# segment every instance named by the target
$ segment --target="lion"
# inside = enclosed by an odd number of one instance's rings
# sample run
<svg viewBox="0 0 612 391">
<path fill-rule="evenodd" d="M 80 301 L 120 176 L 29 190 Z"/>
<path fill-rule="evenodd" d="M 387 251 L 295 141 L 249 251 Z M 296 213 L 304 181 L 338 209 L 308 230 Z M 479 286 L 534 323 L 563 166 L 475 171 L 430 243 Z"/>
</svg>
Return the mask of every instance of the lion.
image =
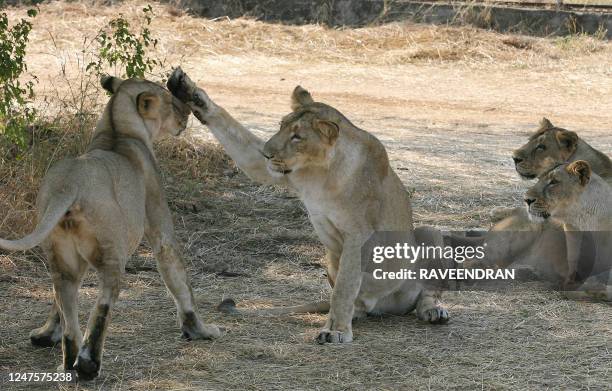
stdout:
<svg viewBox="0 0 612 391">
<path fill-rule="evenodd" d="M 612 187 L 598 175 L 593 172 L 589 162 L 581 160 L 560 164 L 541 177 L 536 184 L 527 191 L 524 201 L 530 218 L 537 222 L 545 221 L 550 218 L 560 221 L 566 234 L 568 271 L 573 281 L 583 281 L 589 277 L 603 273 L 608 276 L 612 267 Z"/>
<path fill-rule="evenodd" d="M 600 177 L 605 178 L 608 183 L 612 183 L 612 162 L 609 157 L 591 146 L 574 132 L 554 126 L 547 118 L 542 118 L 539 129 L 530 137 L 528 142 L 514 152 L 512 157 L 517 173 L 524 179 L 535 179 L 546 173 L 559 164 L 582 160 L 589 162 L 593 172 L 597 173 Z"/>
<path fill-rule="evenodd" d="M 485 246 L 485 257 L 481 259 L 474 259 L 464 262 L 463 267 L 468 268 L 496 267 L 503 268 L 513 267 L 524 272 L 527 276 L 548 282 L 554 287 L 558 287 L 560 283 L 564 281 L 568 273 L 565 233 L 561 224 L 553 220 L 540 223 L 535 223 L 530 220 L 524 207 L 514 211 L 512 215 L 505 218 L 492 226 L 488 232 L 476 232 L 471 236 L 465 237 L 455 234 L 451 235 L 450 241 L 452 246 Z"/>
<path fill-rule="evenodd" d="M 328 312 L 327 321 L 316 337 L 318 343 L 347 343 L 353 341 L 352 320 L 370 314 L 390 313 L 400 315 L 416 310 L 417 318 L 434 323 L 446 323 L 449 319 L 448 311 L 439 303 L 439 291 L 425 287 L 423 282 L 407 280 L 377 280 L 369 273 L 362 271 L 360 251 L 367 239 L 376 231 L 405 231 L 409 243 L 416 244 L 410 197 L 399 178 L 390 166 L 385 148 L 379 140 L 371 134 L 357 127 L 336 109 L 326 104 L 314 101 L 310 93 L 298 85 L 293 92 L 291 99 L 292 112 L 282 119 L 279 131 L 266 142 L 262 141 L 215 103 L 178 67 L 168 81 L 169 90 L 181 100 L 189 104 L 195 116 L 210 129 L 239 167 L 252 179 L 261 183 L 281 185 L 294 190 L 307 208 L 310 220 L 326 251 L 328 279 L 332 289 L 331 301 L 298 306 L 256 311 L 261 314 L 285 314 L 303 312 Z M 232 300 L 226 300 L 219 309 L 235 311 Z M 401 267 L 401 261 L 395 267 Z"/>
<path fill-rule="evenodd" d="M 32 233 L 19 240 L 0 239 L 0 248 L 11 251 L 28 250 L 40 244 L 49 262 L 55 298 L 51 311 L 45 324 L 31 333 L 31 343 L 40 346 L 53 346 L 61 337 L 63 356 L 63 370 L 76 370 L 80 380 L 90 380 L 99 375 L 103 348 L 112 308 L 119 295 L 121 279 L 127 261 L 134 252 L 144 236 L 155 253 L 160 273 L 177 306 L 183 336 L 189 339 L 206 339 L 221 336 L 217 326 L 202 323 L 197 315 L 193 295 L 175 236 L 171 214 L 166 201 L 153 148 L 153 141 L 164 135 L 177 136 L 185 129 L 190 111 L 189 106 L 174 97 L 164 88 L 150 81 L 135 79 L 124 80 L 106 75 L 101 80 L 102 86 L 112 95 L 98 123 L 86 152 L 77 158 L 63 160 L 52 166 L 44 178 L 36 200 L 37 224 Z M 90 266 L 97 271 L 100 287 L 98 299 L 91 312 L 84 339 L 80 330 L 78 316 L 78 292 L 82 279 Z"/>
<path fill-rule="evenodd" d="M 552 219 L 540 222 L 536 222 L 530 219 L 524 208 L 497 208 L 492 211 L 493 227 L 479 240 L 487 243 L 487 263 L 503 267 L 513 264 L 527 265 L 534 269 L 543 279 L 555 283 L 572 284 L 573 272 L 568 268 L 565 230 L 562 225 Z M 612 185 L 612 162 L 606 155 L 591 146 L 574 132 L 554 126 L 548 119 L 543 118 L 538 129 L 530 137 L 527 143 L 514 151 L 513 156 L 517 173 L 524 179 L 534 179 L 546 173 L 552 168 L 559 164 L 580 160 L 588 161 L 593 171 Z M 478 239 L 471 239 L 471 243 L 477 243 Z"/>
</svg>

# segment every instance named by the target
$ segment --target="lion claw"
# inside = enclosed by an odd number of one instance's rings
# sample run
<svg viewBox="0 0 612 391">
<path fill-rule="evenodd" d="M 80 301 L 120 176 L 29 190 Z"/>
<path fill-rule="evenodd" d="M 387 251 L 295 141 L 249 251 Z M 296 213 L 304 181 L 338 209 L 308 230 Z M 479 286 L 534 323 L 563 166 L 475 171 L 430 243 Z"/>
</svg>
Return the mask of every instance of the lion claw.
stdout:
<svg viewBox="0 0 612 391">
<path fill-rule="evenodd" d="M 449 322 L 450 317 L 447 310 L 441 307 L 436 307 L 425 311 L 423 318 L 423 320 L 427 321 L 433 324 L 445 324 Z"/>
<path fill-rule="evenodd" d="M 322 330 L 319 334 L 315 340 L 318 344 L 333 343 L 335 344 L 352 342 L 352 336 L 350 332 L 346 333 L 336 330 Z"/>
</svg>

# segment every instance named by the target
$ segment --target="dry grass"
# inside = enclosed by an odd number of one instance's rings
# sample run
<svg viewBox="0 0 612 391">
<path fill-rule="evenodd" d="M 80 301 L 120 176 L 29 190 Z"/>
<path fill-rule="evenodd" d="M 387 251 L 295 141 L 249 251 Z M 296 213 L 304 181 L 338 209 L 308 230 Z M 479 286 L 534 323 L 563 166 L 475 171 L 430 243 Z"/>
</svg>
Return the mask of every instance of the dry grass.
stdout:
<svg viewBox="0 0 612 391">
<path fill-rule="evenodd" d="M 194 18 L 171 7 L 153 3 L 157 16 L 152 27 L 154 34 L 164 37 L 159 46 L 158 54 L 162 59 L 182 57 L 187 53 L 196 53 L 200 56 L 238 55 L 246 51 L 277 58 L 297 59 L 301 61 L 333 62 L 380 65 L 396 65 L 429 62 L 445 62 L 488 65 L 501 63 L 513 66 L 564 67 L 578 64 L 581 57 L 597 54 L 596 59 L 604 60 L 612 54 L 612 46 L 605 41 L 589 36 L 570 37 L 571 45 L 566 44 L 567 38 L 546 39 L 514 35 L 510 36 L 468 27 L 427 26 L 401 22 L 355 29 L 335 29 L 320 25 L 288 26 L 280 24 L 269 24 L 243 18 L 234 20 L 223 18 L 213 21 Z M 137 26 L 143 3 L 129 2 L 118 7 L 98 7 L 81 1 L 71 3 L 55 2 L 41 6 L 41 13 L 36 21 L 37 27 L 34 37 L 40 44 L 54 42 L 66 51 L 82 49 L 84 38 L 92 38 L 99 28 L 120 12 Z M 23 9 L 10 12 L 11 16 L 24 15 Z M 73 24 L 72 20 L 79 20 L 78 24 Z"/>
<path fill-rule="evenodd" d="M 413 316 L 374 318 L 355 323 L 356 342 L 347 346 L 317 346 L 310 341 L 326 318 L 318 315 L 250 319 L 217 314 L 213 306 L 229 295 L 246 307 L 301 303 L 330 295 L 319 259 L 323 252 L 299 200 L 281 189 L 257 186 L 239 172 L 203 127 L 194 122 L 186 137 L 162 141 L 157 147 L 165 184 L 201 311 L 205 318 L 226 328 L 229 334 L 215 342 L 185 342 L 180 339 L 172 300 L 164 289 L 149 250 L 143 245 L 129 264 L 121 297 L 112 321 L 100 379 L 77 387 L 84 390 L 367 389 L 609 389 L 612 312 L 605 304 L 569 302 L 533 283 L 497 293 L 466 291 L 446 294 L 453 321 L 445 327 L 431 327 L 417 322 Z M 157 4 L 153 33 L 162 39 L 156 55 L 172 64 L 181 64 L 218 102 L 263 138 L 275 132 L 280 115 L 287 113 L 288 94 L 297 82 L 311 89 L 315 97 L 336 106 L 360 126 L 375 133 L 386 146 L 393 166 L 412 192 L 416 223 L 456 228 L 485 227 L 490 207 L 516 204 L 526 185 L 515 177 L 508 157 L 513 148 L 523 142 L 541 115 L 578 132 L 593 145 L 608 153 L 612 150 L 610 43 L 585 36 L 547 39 L 493 33 L 470 28 L 438 27 L 399 23 L 353 30 L 336 30 L 318 26 L 271 25 L 249 20 L 204 21 Z M 104 97 L 83 74 L 84 55 L 80 52 L 99 27 L 120 11 L 132 20 L 142 5 L 134 2 L 104 9 L 80 2 L 43 4 L 33 34 L 28 61 L 31 70 L 41 78 L 38 104 L 47 117 L 37 133 L 31 153 L 20 161 L 3 158 L 0 168 L 0 210 L 7 211 L 0 221 L 0 236 L 17 236 L 31 230 L 32 203 L 42 174 L 52 161 L 81 152 Z M 27 333 L 42 323 L 52 297 L 49 278 L 40 253 L 0 255 L 0 371 L 52 371 L 60 361 L 60 349 L 35 349 L 28 344 Z M 82 325 L 96 296 L 95 276 L 87 277 L 81 295 Z M 1 377 L 0 389 L 49 389 L 49 385 L 7 385 Z M 25 12 L 18 8 L 9 12 L 14 16 Z"/>
</svg>

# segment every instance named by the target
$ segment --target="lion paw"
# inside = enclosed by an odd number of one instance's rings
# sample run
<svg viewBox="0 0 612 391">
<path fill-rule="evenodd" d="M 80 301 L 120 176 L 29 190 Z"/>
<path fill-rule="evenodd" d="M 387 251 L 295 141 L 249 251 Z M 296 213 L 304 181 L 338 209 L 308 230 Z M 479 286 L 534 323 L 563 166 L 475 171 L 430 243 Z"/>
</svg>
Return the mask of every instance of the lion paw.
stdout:
<svg viewBox="0 0 612 391">
<path fill-rule="evenodd" d="M 184 103 L 186 103 L 190 100 L 196 85 L 192 82 L 189 78 L 182 70 L 179 66 L 172 73 L 167 82 L 167 86 L 171 93 Z"/>
<path fill-rule="evenodd" d="M 514 208 L 500 207 L 493 207 L 489 213 L 490 221 L 494 224 L 512 215 L 514 211 Z"/>
<path fill-rule="evenodd" d="M 74 365 L 74 369 L 76 370 L 78 375 L 78 379 L 86 381 L 92 380 L 99 375 L 100 367 L 100 361 L 93 358 L 92 359 L 90 351 L 86 348 L 85 348 L 80 351 L 76 361 Z"/>
<path fill-rule="evenodd" d="M 322 329 L 316 339 L 316 342 L 320 344 L 331 343 L 337 344 L 342 343 L 350 343 L 353 339 L 351 330 L 344 332 L 336 330 L 332 330 Z"/>
<path fill-rule="evenodd" d="M 209 339 L 219 338 L 222 335 L 222 331 L 216 325 L 208 324 L 203 324 L 196 316 L 194 312 L 188 312 L 184 314 L 182 325 L 182 337 L 188 340 Z"/>
<path fill-rule="evenodd" d="M 578 286 L 578 285 L 576 281 L 576 273 L 571 273 L 566 277 L 562 283 L 561 287 L 563 291 L 564 290 L 568 291 L 575 290 Z"/>
<path fill-rule="evenodd" d="M 197 90 L 193 93 L 192 97 L 192 101 L 194 105 L 201 109 L 205 111 L 207 110 L 207 98 L 205 94 L 201 90 Z"/>
<path fill-rule="evenodd" d="M 441 307 L 435 307 L 423 311 L 419 314 L 419 318 L 424 321 L 434 324 L 444 324 L 448 322 L 450 318 L 448 312 L 445 308 Z"/>
<path fill-rule="evenodd" d="M 50 331 L 43 327 L 35 329 L 30 332 L 30 341 L 33 346 L 44 347 L 53 347 L 61 342 L 62 336 L 62 331 L 61 327 L 57 327 Z"/>
<path fill-rule="evenodd" d="M 193 329 L 183 326 L 182 331 L 182 337 L 189 341 L 193 340 L 204 339 L 212 339 L 219 338 L 222 334 L 222 330 L 215 325 L 209 324 L 203 324 L 201 328 L 197 329 Z"/>
</svg>

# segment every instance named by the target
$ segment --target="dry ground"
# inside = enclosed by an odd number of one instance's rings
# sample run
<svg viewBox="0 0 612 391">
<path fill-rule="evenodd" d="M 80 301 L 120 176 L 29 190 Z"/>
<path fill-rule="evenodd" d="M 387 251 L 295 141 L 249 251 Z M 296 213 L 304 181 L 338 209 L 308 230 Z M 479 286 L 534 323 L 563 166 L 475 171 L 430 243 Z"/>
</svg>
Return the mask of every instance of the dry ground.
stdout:
<svg viewBox="0 0 612 391">
<path fill-rule="evenodd" d="M 330 295 L 319 258 L 323 253 L 299 201 L 283 190 L 258 186 L 239 173 L 221 151 L 205 128 L 194 122 L 186 138 L 162 142 L 158 151 L 164 171 L 164 179 L 202 316 L 226 328 L 228 334 L 216 342 L 186 342 L 180 339 L 172 301 L 164 289 L 148 249 L 144 246 L 131 261 L 107 341 L 102 375 L 97 381 L 80 385 L 79 389 L 185 390 L 358 389 L 609 389 L 612 382 L 612 309 L 605 304 L 568 301 L 534 283 L 495 294 L 474 291 L 452 292 L 444 297 L 453 318 L 447 326 L 433 327 L 419 323 L 413 316 L 373 318 L 355 323 L 356 342 L 343 346 L 317 346 L 311 341 L 326 317 L 317 315 L 249 319 L 218 314 L 213 308 L 223 297 L 232 296 L 245 306 L 299 303 Z M 545 115 L 558 125 L 575 130 L 594 146 L 609 154 L 612 148 L 612 44 L 588 37 L 541 39 L 504 35 L 474 29 L 397 24 L 352 30 L 335 30 L 317 26 L 290 27 L 243 20 L 204 21 L 158 4 L 152 33 L 161 39 L 157 54 L 171 65 L 179 64 L 220 104 L 250 128 L 266 138 L 274 132 L 281 116 L 287 113 L 290 90 L 298 83 L 311 90 L 316 99 L 335 105 L 355 123 L 377 135 L 387 147 L 393 166 L 413 195 L 416 223 L 452 228 L 487 227 L 487 212 L 494 206 L 517 205 L 527 184 L 515 177 L 509 156 Z M 98 28 L 119 11 L 133 19 L 141 4 L 102 8 L 78 3 L 42 5 L 29 48 L 29 69 L 40 77 L 39 104 L 49 110 L 74 111 L 82 92 L 78 83 L 83 60 L 79 53 Z M 0 256 L 0 373 L 20 371 L 52 371 L 60 362 L 61 349 L 36 349 L 29 345 L 28 332 L 43 323 L 53 294 L 39 251 Z M 29 230 L 34 190 L 50 156 L 0 166 L 0 234 L 15 237 Z M 81 296 L 83 324 L 96 295 L 94 275 L 85 281 Z M 53 156 L 75 153 L 85 140 L 66 132 L 57 142 L 69 148 Z M 37 389 L 33 385 L 0 383 L 0 389 Z M 39 389 L 76 387 L 40 385 Z M 9 11 L 11 16 L 24 14 L 18 9 Z"/>
</svg>

